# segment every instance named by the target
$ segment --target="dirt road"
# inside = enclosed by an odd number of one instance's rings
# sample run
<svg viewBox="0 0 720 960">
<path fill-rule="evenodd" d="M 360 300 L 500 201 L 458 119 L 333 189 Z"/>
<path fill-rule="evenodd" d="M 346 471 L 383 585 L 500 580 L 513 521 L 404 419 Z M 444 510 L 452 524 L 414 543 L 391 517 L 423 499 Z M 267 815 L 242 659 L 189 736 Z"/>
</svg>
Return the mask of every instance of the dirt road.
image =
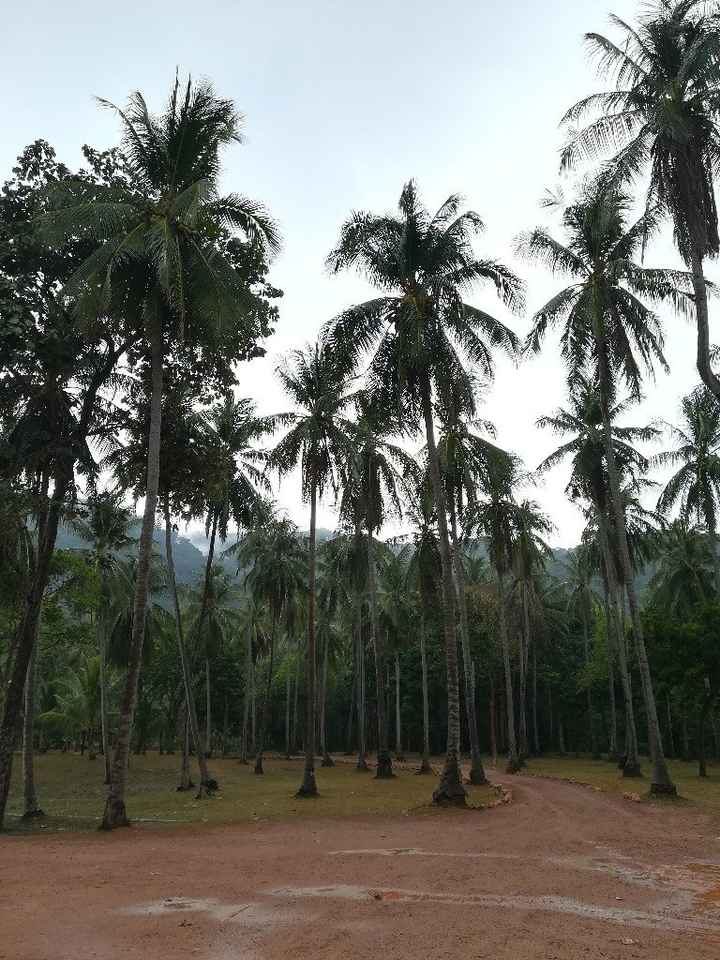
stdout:
<svg viewBox="0 0 720 960">
<path fill-rule="evenodd" d="M 278 960 L 290 957 L 389 960 L 463 958 L 570 960 L 604 958 L 659 960 L 716 960 L 720 955 L 720 824 L 686 807 L 636 804 L 570 784 L 527 777 L 499 778 L 513 788 L 514 803 L 491 811 L 435 812 L 406 817 L 353 820 L 308 820 L 295 823 L 180 830 L 139 827 L 111 834 L 0 837 L 0 959 L 5 960 L 161 960 L 182 956 L 204 960 Z"/>
</svg>

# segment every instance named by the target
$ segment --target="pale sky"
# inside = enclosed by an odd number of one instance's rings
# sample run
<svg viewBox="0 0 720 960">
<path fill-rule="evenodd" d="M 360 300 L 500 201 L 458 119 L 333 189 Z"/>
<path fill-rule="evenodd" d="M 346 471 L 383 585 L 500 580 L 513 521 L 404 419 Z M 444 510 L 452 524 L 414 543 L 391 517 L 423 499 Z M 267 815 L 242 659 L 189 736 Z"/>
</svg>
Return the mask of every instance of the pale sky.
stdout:
<svg viewBox="0 0 720 960">
<path fill-rule="evenodd" d="M 276 335 L 268 343 L 268 357 L 242 366 L 239 393 L 254 397 L 263 413 L 285 409 L 287 404 L 272 374 L 282 353 L 312 339 L 323 322 L 349 304 L 372 295 L 359 279 L 327 277 L 322 263 L 351 209 L 392 210 L 405 180 L 415 176 L 428 206 L 435 208 L 452 192 L 460 191 L 488 225 L 477 252 L 508 261 L 528 282 L 528 317 L 504 318 L 520 336 L 528 330 L 529 317 L 563 282 L 512 258 L 513 237 L 547 218 L 537 204 L 545 189 L 558 184 L 559 119 L 567 106 L 600 86 L 581 42 L 587 30 L 608 31 L 607 11 L 631 20 L 639 8 L 635 0 L 574 0 L 509 0 L 505 4 L 455 0 L 440 4 L 422 0 L 367 0 L 363 3 L 206 0 L 202 5 L 181 0 L 100 5 L 94 0 L 27 0 L 4 12 L 0 83 L 5 92 L 0 150 L 0 176 L 5 179 L 19 150 L 39 136 L 50 141 L 66 164 L 78 165 L 83 142 L 102 149 L 118 142 L 119 127 L 114 116 L 96 105 L 94 95 L 122 104 L 131 90 L 140 88 L 152 108 L 162 107 L 177 69 L 211 79 L 220 95 L 232 98 L 246 117 L 246 144 L 227 150 L 222 187 L 263 201 L 282 227 L 285 248 L 272 267 L 270 280 L 285 291 Z M 496 422 L 498 443 L 520 454 L 531 469 L 553 448 L 554 438 L 534 428 L 535 419 L 565 402 L 564 370 L 551 340 L 542 356 L 516 368 L 501 358 L 481 415 Z M 681 395 L 696 385 L 694 327 L 669 314 L 665 328 L 671 374 L 647 385 L 647 399 L 629 420 L 675 419 Z M 553 543 L 565 546 L 576 544 L 582 524 L 577 511 L 563 496 L 568 470 L 557 470 L 533 493 L 557 525 Z M 306 508 L 300 504 L 298 485 L 292 478 L 280 487 L 278 500 L 301 526 L 307 527 Z M 669 235 L 649 251 L 647 261 L 655 266 L 676 264 Z M 333 528 L 336 517 L 329 502 L 320 510 L 319 523 Z M 504 316 L 491 295 L 476 301 Z"/>
</svg>

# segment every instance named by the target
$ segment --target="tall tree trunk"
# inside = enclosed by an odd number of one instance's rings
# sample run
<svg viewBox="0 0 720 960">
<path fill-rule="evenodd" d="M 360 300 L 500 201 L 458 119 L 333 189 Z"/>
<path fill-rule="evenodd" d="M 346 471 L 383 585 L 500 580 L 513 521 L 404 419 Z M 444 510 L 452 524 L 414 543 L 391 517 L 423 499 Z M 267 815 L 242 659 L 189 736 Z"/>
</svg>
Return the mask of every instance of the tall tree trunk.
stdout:
<svg viewBox="0 0 720 960">
<path fill-rule="evenodd" d="M 417 772 L 420 774 L 431 773 L 430 758 L 428 678 L 426 647 L 426 631 L 424 615 L 421 611 L 420 630 L 421 679 L 422 687 L 423 719 L 423 750 L 421 764 Z"/>
<path fill-rule="evenodd" d="M 615 643 L 624 701 L 626 721 L 625 730 L 625 752 L 622 761 L 623 777 L 636 778 L 642 776 L 638 752 L 638 743 L 629 670 L 627 659 L 627 648 L 623 625 L 622 608 L 615 559 L 611 546 L 608 520 L 603 510 L 596 504 L 597 519 L 606 578 L 608 583 L 610 614 L 614 629 Z"/>
<path fill-rule="evenodd" d="M 582 615 L 583 626 L 584 658 L 587 675 L 587 695 L 588 731 L 591 754 L 593 759 L 599 759 L 593 705 L 590 671 L 590 645 L 589 636 L 588 613 L 585 602 L 583 602 Z"/>
<path fill-rule="evenodd" d="M 668 757 L 675 757 L 675 744 L 673 726 L 670 691 L 666 696 L 666 709 L 668 738 Z"/>
<path fill-rule="evenodd" d="M 211 700 L 211 672 L 210 657 L 205 657 L 205 742 L 204 749 L 207 759 L 211 758 L 212 754 L 212 723 Z"/>
<path fill-rule="evenodd" d="M 703 697 L 698 714 L 698 776 L 702 778 L 707 777 L 706 751 L 706 726 L 707 716 L 711 701 L 711 697 L 710 693 L 706 693 Z"/>
<path fill-rule="evenodd" d="M 290 666 L 288 662 L 286 673 L 286 693 L 285 716 L 285 747 L 286 759 L 290 761 L 291 751 L 291 677 Z"/>
<path fill-rule="evenodd" d="M 277 617 L 273 610 L 271 623 L 269 660 L 267 672 L 265 691 L 261 707 L 259 732 L 257 749 L 255 761 L 254 773 L 258 775 L 264 774 L 263 763 L 263 756 L 269 721 L 272 680 L 274 664 L 275 640 Z"/>
<path fill-rule="evenodd" d="M 504 572 L 498 569 L 498 625 L 502 651 L 505 687 L 507 738 L 508 758 L 505 772 L 512 773 L 517 773 L 520 767 L 515 728 L 514 705 L 509 640 L 507 628 L 506 600 Z"/>
<path fill-rule="evenodd" d="M 422 386 L 422 403 L 433 497 L 437 516 L 442 578 L 441 604 L 444 628 L 446 660 L 448 709 L 446 759 L 439 783 L 433 795 L 433 802 L 443 804 L 466 805 L 466 792 L 462 782 L 460 763 L 460 716 L 459 687 L 453 567 L 448 529 L 446 497 L 442 481 L 434 428 L 430 381 L 426 378 Z"/>
<path fill-rule="evenodd" d="M 465 573 L 459 548 L 456 511 L 453 497 L 451 495 L 448 500 L 454 576 L 459 617 L 459 629 L 463 659 L 463 666 L 466 712 L 471 757 L 470 782 L 476 785 L 488 783 L 482 762 L 479 739 L 475 683 L 472 674 L 465 583 Z"/>
<path fill-rule="evenodd" d="M 611 623 L 609 590 L 606 577 L 604 583 L 604 601 L 606 638 L 606 651 L 608 674 L 608 689 L 610 710 L 608 759 L 612 762 L 618 762 L 617 717 L 615 691 L 614 661 Z"/>
<path fill-rule="evenodd" d="M 520 634 L 519 651 L 520 655 L 519 660 L 518 731 L 519 747 L 519 756 L 522 765 L 529 753 L 527 719 L 527 682 L 530 636 L 529 602 L 527 594 L 527 584 L 522 582 L 522 601 L 523 623 Z"/>
<path fill-rule="evenodd" d="M 562 714 L 560 714 L 558 718 L 558 742 L 559 752 L 561 756 L 565 756 L 567 751 L 566 748 L 564 724 Z"/>
<path fill-rule="evenodd" d="M 538 721 L 538 697 L 537 674 L 537 643 L 535 642 L 532 647 L 533 653 L 533 669 L 532 692 L 532 713 L 533 735 L 533 747 L 535 755 L 539 756 L 541 752 L 540 737 Z"/>
<path fill-rule="evenodd" d="M 292 741 L 293 752 L 296 751 L 299 745 L 299 726 L 298 699 L 301 676 L 301 667 L 300 652 L 298 648 L 298 655 L 296 659 L 296 669 L 294 686 L 293 703 Z"/>
<path fill-rule="evenodd" d="M 397 651 L 394 658 L 395 674 L 395 710 L 396 742 L 395 751 L 397 760 L 403 762 L 404 758 L 402 747 L 401 722 L 400 678 L 400 663 Z"/>
<path fill-rule="evenodd" d="M 163 509 L 165 529 L 165 556 L 172 602 L 176 636 L 187 712 L 187 723 L 198 763 L 200 778 L 198 797 L 202 796 L 203 791 L 217 789 L 217 781 L 213 779 L 209 772 L 205 752 L 202 745 L 193 690 L 189 660 L 186 648 L 177 586 L 172 539 L 172 525 L 168 495 L 164 500 Z"/>
<path fill-rule="evenodd" d="M 180 792 L 188 791 L 194 787 L 191 777 L 190 764 L 190 729 L 189 712 L 187 708 L 187 701 L 184 701 L 180 709 L 180 721 L 179 723 L 181 735 L 181 758 L 180 781 L 176 791 Z"/>
<path fill-rule="evenodd" d="M 64 502 L 73 480 L 73 463 L 62 461 L 58 467 L 54 480 L 54 488 L 45 517 L 38 529 L 38 542 L 35 565 L 13 643 L 14 655 L 5 694 L 2 719 L 0 726 L 0 829 L 3 824 L 11 778 L 14 747 L 18 733 L 29 663 L 36 640 L 43 597 L 49 577 L 50 564 L 54 551 L 59 521 Z"/>
<path fill-rule="evenodd" d="M 316 534 L 317 488 L 316 478 L 313 476 L 310 482 L 310 503 L 309 566 L 308 627 L 308 638 L 306 656 L 306 708 L 305 741 L 305 758 L 303 780 L 297 793 L 297 797 L 313 797 L 318 795 L 315 775 L 316 685 L 315 681 L 316 653 L 315 605 L 316 597 Z"/>
<path fill-rule="evenodd" d="M 497 720 L 496 704 L 495 683 L 494 676 L 491 672 L 490 679 L 490 692 L 489 715 L 490 737 L 490 743 L 493 768 L 497 767 L 498 746 L 497 739 L 497 728 L 496 724 Z"/>
<path fill-rule="evenodd" d="M 378 741 L 376 778 L 383 779 L 394 777 L 389 746 L 389 729 L 387 713 L 386 670 L 384 644 L 381 638 L 377 620 L 377 584 L 373 537 L 372 532 L 374 524 L 372 518 L 368 516 L 368 584 L 371 643 L 374 653 L 376 672 L 376 690 Z"/>
<path fill-rule="evenodd" d="M 158 310 L 155 309 L 151 322 L 151 374 L 152 380 L 145 502 L 138 553 L 131 640 L 129 649 L 127 677 L 120 705 L 118 731 L 116 740 L 107 799 L 101 827 L 107 830 L 129 825 L 125 801 L 128 770 L 128 761 L 134 716 L 137 703 L 144 641 L 152 555 L 153 535 L 159 481 L 163 383 L 163 354 L 162 329 Z"/>
<path fill-rule="evenodd" d="M 707 291 L 707 287 L 703 269 L 703 254 L 696 244 L 692 244 L 690 262 L 692 277 L 697 329 L 697 370 L 703 382 L 720 403 L 720 380 L 712 370 L 709 325 L 709 315 Z"/>
<path fill-rule="evenodd" d="M 596 335 L 600 356 L 600 373 L 599 380 L 601 408 L 611 506 L 613 516 L 621 570 L 630 609 L 635 647 L 641 679 L 647 717 L 650 752 L 652 763 L 651 793 L 676 796 L 676 789 L 671 779 L 664 756 L 660 729 L 649 663 L 634 582 L 634 575 L 629 550 L 623 505 L 621 498 L 619 474 L 615 458 L 610 419 L 610 373 L 607 362 L 607 350 L 603 330 L 597 330 Z"/>
<path fill-rule="evenodd" d="M 106 785 L 110 783 L 110 757 L 108 737 L 106 675 L 106 663 L 107 649 L 106 632 L 108 600 L 108 590 L 106 570 L 100 569 L 100 593 L 101 599 L 96 618 L 96 639 L 99 657 L 100 673 L 99 681 L 100 693 L 101 747 L 103 756 L 105 772 L 104 781 Z"/>
<path fill-rule="evenodd" d="M 334 767 L 334 762 L 327 749 L 326 713 L 327 701 L 328 652 L 329 638 L 326 636 L 323 648 L 322 698 L 321 705 L 321 718 L 320 722 L 321 738 L 321 748 L 322 758 L 321 765 L 324 767 Z"/>
<path fill-rule="evenodd" d="M 361 772 L 370 771 L 367 763 L 366 724 L 366 708 L 365 653 L 363 634 L 362 611 L 362 600 L 359 594 L 356 600 L 357 607 L 356 628 L 356 649 L 358 682 L 357 705 L 358 740 L 358 753 L 356 769 Z"/>
<path fill-rule="evenodd" d="M 344 752 L 346 756 L 351 756 L 353 752 L 352 747 L 352 735 L 355 716 L 358 681 L 358 677 L 357 670 L 353 670 L 351 686 L 351 694 L 345 738 L 345 750 Z M 357 640 L 354 632 L 353 634 L 353 657 L 357 663 Z"/>
<path fill-rule="evenodd" d="M 34 754 L 35 687 L 37 675 L 38 645 L 37 640 L 33 647 L 27 673 L 24 701 L 23 734 L 23 772 L 24 806 L 23 819 L 31 819 L 43 817 L 44 813 L 40 807 L 38 801 L 35 783 Z"/>
<path fill-rule="evenodd" d="M 243 697 L 243 720 L 240 759 L 241 764 L 248 764 L 248 742 L 249 720 L 254 682 L 253 677 L 252 634 L 252 626 L 248 623 L 246 639 L 246 660 L 245 677 Z"/>
</svg>

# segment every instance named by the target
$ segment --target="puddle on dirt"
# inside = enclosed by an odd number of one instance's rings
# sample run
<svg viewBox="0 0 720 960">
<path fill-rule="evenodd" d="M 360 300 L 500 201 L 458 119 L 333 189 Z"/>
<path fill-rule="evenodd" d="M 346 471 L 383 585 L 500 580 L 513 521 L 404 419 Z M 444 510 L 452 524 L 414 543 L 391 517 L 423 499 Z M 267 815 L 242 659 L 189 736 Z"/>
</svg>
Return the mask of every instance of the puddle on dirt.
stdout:
<svg viewBox="0 0 720 960">
<path fill-rule="evenodd" d="M 211 898 L 198 898 L 170 897 L 159 900 L 126 908 L 122 912 L 133 915 L 148 916 L 161 916 L 181 912 L 206 914 L 216 921 L 236 923 L 258 929 L 296 923 L 303 917 L 299 912 L 251 902 L 241 903 L 227 903 Z"/>
<path fill-rule="evenodd" d="M 610 907 L 585 903 L 574 898 L 557 896 L 493 895 L 450 894 L 437 891 L 418 891 L 398 889 L 374 888 L 343 884 L 316 887 L 295 887 L 279 888 L 270 892 L 274 896 L 285 899 L 312 899 L 316 898 L 353 900 L 362 902 L 429 903 L 549 912 L 566 914 L 594 920 L 601 920 L 626 925 L 654 928 L 661 924 L 665 929 L 688 930 L 720 930 L 720 924 L 705 919 L 671 915 L 665 910 L 656 912 L 630 908 Z"/>
</svg>

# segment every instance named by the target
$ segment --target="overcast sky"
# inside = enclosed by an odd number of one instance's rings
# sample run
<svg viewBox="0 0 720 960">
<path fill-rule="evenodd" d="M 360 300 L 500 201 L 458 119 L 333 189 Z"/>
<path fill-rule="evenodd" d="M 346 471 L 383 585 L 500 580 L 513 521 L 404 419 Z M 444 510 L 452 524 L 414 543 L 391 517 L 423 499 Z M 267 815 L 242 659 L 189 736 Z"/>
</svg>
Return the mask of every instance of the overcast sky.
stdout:
<svg viewBox="0 0 720 960">
<path fill-rule="evenodd" d="M 488 225 L 477 252 L 507 260 L 528 281 L 528 317 L 562 282 L 512 259 L 513 237 L 547 218 L 537 204 L 545 189 L 558 183 L 559 118 L 570 103 L 600 86 L 581 42 L 585 30 L 608 31 L 607 10 L 632 19 L 639 6 L 633 1 L 509 0 L 504 4 L 462 0 L 393 0 L 283 2 L 232 0 L 189 4 L 182 0 L 100 5 L 94 0 L 24 0 L 4 12 L 0 80 L 5 91 L 0 144 L 0 173 L 4 179 L 22 147 L 40 136 L 50 141 L 66 164 L 78 165 L 83 142 L 101 148 L 117 143 L 119 131 L 114 115 L 97 107 L 94 95 L 123 103 L 130 90 L 141 89 L 152 107 L 162 107 L 177 69 L 212 79 L 219 94 L 232 98 L 245 115 L 247 143 L 227 150 L 222 187 L 263 201 L 282 226 L 285 249 L 272 268 L 271 281 L 285 291 L 277 333 L 268 344 L 268 356 L 240 369 L 241 394 L 254 397 L 263 413 L 287 408 L 272 375 L 281 354 L 310 340 L 326 318 L 371 293 L 359 279 L 327 277 L 322 263 L 351 209 L 392 209 L 406 180 L 414 176 L 429 207 L 437 207 L 450 192 L 460 191 Z M 481 414 L 496 423 L 498 442 L 523 456 L 533 468 L 553 446 L 554 438 L 535 429 L 535 419 L 565 402 L 564 370 L 550 340 L 545 354 L 517 368 L 501 359 Z M 676 418 L 680 396 L 696 383 L 693 328 L 669 314 L 665 328 L 671 374 L 647 385 L 647 400 L 629 419 Z M 576 544 L 582 524 L 577 510 L 562 496 L 568 471 L 557 470 L 534 493 L 556 523 L 555 545 Z M 297 523 L 308 525 L 297 482 L 289 479 L 277 495 Z M 652 265 L 676 263 L 669 235 L 648 251 Z M 320 510 L 319 523 L 332 528 L 336 517 L 329 502 Z M 527 331 L 529 318 L 505 318 L 521 336 Z M 490 297 L 480 295 L 476 302 L 503 314 Z"/>
</svg>

